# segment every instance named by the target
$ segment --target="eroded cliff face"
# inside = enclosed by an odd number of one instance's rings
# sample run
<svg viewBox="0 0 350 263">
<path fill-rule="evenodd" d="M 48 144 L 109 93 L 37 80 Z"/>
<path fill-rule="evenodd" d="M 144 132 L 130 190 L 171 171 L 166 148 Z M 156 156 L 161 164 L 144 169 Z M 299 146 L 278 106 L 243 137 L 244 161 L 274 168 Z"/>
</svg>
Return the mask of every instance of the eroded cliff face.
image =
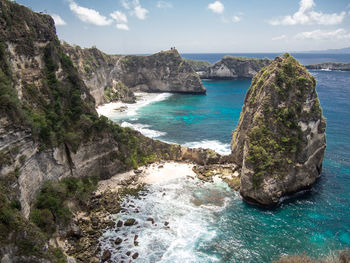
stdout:
<svg viewBox="0 0 350 263">
<path fill-rule="evenodd" d="M 246 58 L 226 56 L 217 62 L 213 65 L 209 67 L 205 71 L 200 74 L 201 78 L 208 79 L 229 79 L 248 78 L 252 78 L 264 67 L 268 65 L 271 61 L 268 59 Z"/>
<path fill-rule="evenodd" d="M 323 156 L 326 145 L 325 136 L 325 123 L 315 88 L 316 82 L 313 76 L 291 56 L 287 54 L 281 57 L 277 57 L 271 64 L 259 72 L 254 78 L 246 96 L 239 123 L 232 137 L 231 148 L 234 161 L 241 166 L 241 184 L 240 193 L 245 200 L 267 206 L 275 206 L 283 196 L 312 187 L 321 172 Z"/>
<path fill-rule="evenodd" d="M 107 55 L 95 48 L 85 49 L 78 47 L 74 47 L 64 44 L 65 53 L 70 56 L 74 64 L 78 69 L 85 83 L 89 88 L 98 105 L 111 101 L 111 100 L 116 99 L 107 95 L 117 86 L 123 85 L 131 91 L 156 92 L 190 93 L 195 94 L 205 94 L 206 90 L 202 84 L 198 75 L 186 61 L 182 59 L 177 50 L 173 49 L 167 51 L 163 51 L 150 56 L 132 56 L 134 55 L 123 56 Z M 132 102 L 132 94 L 126 97 L 122 95 L 121 100 L 128 102 Z"/>
<path fill-rule="evenodd" d="M 12 1 L 0 0 L 0 179 L 0 260 L 7 262 L 63 262 L 56 257 L 57 251 L 51 251 L 52 246 L 48 244 L 48 237 L 29 219 L 33 202 L 39 190 L 46 181 L 58 181 L 65 177 L 73 177 L 96 176 L 101 179 L 110 177 L 119 172 L 129 170 L 157 160 L 192 160 L 204 163 L 218 161 L 220 156 L 211 152 L 193 150 L 152 140 L 131 129 L 118 126 L 104 117 L 99 117 L 95 109 L 95 100 L 57 38 L 53 20 L 50 16 L 36 13 Z M 180 64 L 171 64 L 187 76 L 186 65 L 181 65 L 181 59 L 177 59 Z M 190 83 L 192 78 L 199 78 L 194 75 L 186 80 Z M 170 69 L 170 73 L 176 78 L 174 71 Z M 51 211 L 46 211 L 52 217 Z"/>
</svg>

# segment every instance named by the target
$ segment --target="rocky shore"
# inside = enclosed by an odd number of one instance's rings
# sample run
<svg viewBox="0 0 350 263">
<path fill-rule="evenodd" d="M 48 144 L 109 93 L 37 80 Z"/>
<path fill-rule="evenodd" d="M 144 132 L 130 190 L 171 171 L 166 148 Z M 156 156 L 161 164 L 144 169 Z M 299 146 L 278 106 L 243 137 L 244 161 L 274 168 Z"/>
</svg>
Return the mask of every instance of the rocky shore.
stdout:
<svg viewBox="0 0 350 263">
<path fill-rule="evenodd" d="M 131 262 L 139 257 L 139 253 L 137 249 L 139 243 L 137 234 L 132 231 L 132 226 L 137 228 L 157 226 L 159 224 L 166 229 L 172 228 L 167 221 L 161 222 L 157 222 L 155 218 L 150 217 L 146 219 L 149 225 L 140 225 L 138 221 L 131 217 L 125 220 L 116 219 L 118 214 L 126 212 L 126 207 L 123 207 L 122 202 L 123 198 L 130 196 L 141 196 L 147 194 L 147 185 L 174 180 L 180 178 L 198 178 L 205 181 L 211 181 L 214 176 L 219 176 L 232 187 L 237 189 L 237 183 L 234 178 L 239 178 L 237 168 L 237 166 L 231 164 L 224 166 L 213 165 L 203 166 L 197 166 L 191 163 L 165 162 L 159 162 L 133 170 L 124 173 L 118 174 L 107 180 L 99 181 L 97 189 L 86 202 L 81 211 L 77 211 L 65 234 L 63 241 L 58 242 L 66 254 L 77 262 L 89 262 L 93 263 L 104 262 L 114 262 L 111 260 L 113 252 L 108 249 L 103 248 L 101 241 L 102 234 L 109 231 L 116 233 L 113 238 L 108 240 L 113 244 L 115 250 L 118 251 L 124 243 L 128 243 L 129 250 L 125 254 L 121 256 L 126 262 Z M 138 207 L 134 205 L 133 209 L 138 213 Z"/>
</svg>

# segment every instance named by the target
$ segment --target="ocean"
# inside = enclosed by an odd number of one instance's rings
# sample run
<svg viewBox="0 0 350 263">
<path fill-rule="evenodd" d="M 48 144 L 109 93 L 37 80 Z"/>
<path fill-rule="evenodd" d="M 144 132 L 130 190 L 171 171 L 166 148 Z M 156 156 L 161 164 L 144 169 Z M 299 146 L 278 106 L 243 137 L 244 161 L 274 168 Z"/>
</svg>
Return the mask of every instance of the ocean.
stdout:
<svg viewBox="0 0 350 263">
<path fill-rule="evenodd" d="M 286 199 L 280 206 L 272 210 L 267 210 L 251 206 L 243 202 L 237 192 L 232 191 L 219 179 L 215 179 L 213 183 L 205 183 L 193 178 L 178 179 L 166 184 L 159 183 L 147 187 L 147 191 L 140 198 L 128 197 L 124 201 L 125 212 L 114 216 L 116 220 L 134 217 L 141 225 L 115 232 L 106 232 L 101 240 L 104 247 L 110 247 L 108 240 L 129 230 L 138 235 L 138 246 L 134 247 L 126 242 L 118 251 L 114 250 L 112 259 L 123 260 L 125 253 L 132 248 L 140 254 L 135 262 L 268 262 L 278 259 L 281 255 L 304 254 L 316 258 L 328 255 L 333 250 L 350 248 L 350 83 L 350 72 L 330 71 L 310 71 L 317 79 L 317 89 L 324 115 L 327 119 L 327 144 L 321 177 L 310 191 L 303 192 Z M 123 126 L 130 126 L 153 138 L 190 147 L 202 147 L 211 148 L 223 154 L 229 153 L 231 134 L 237 124 L 245 95 L 250 85 L 251 80 L 217 81 L 202 81 L 207 90 L 207 95 L 160 94 L 151 102 L 134 109 L 133 114 L 116 114 L 109 117 Z M 329 61 L 350 62 L 350 55 L 304 54 L 297 54 L 296 58 L 304 64 L 310 64 Z M 183 54 L 185 58 L 204 59 L 213 62 L 218 60 L 225 54 Z M 277 54 L 253 54 L 254 57 L 272 57 Z M 151 226 L 146 222 L 149 217 L 153 218 L 157 224 Z M 164 221 L 169 222 L 169 229 L 163 226 Z"/>
</svg>

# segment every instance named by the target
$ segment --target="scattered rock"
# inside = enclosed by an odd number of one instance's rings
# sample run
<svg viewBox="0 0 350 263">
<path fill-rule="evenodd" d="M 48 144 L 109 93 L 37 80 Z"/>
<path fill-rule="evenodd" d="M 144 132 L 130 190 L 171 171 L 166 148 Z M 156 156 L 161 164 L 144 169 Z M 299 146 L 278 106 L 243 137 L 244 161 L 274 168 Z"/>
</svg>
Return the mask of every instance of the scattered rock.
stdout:
<svg viewBox="0 0 350 263">
<path fill-rule="evenodd" d="M 139 174 L 142 173 L 142 170 L 138 169 L 135 169 L 134 172 L 135 174 Z"/>
<path fill-rule="evenodd" d="M 109 250 L 105 250 L 103 253 L 102 258 L 101 256 L 101 261 L 104 262 L 110 259 L 111 257 L 111 252 Z"/>
<path fill-rule="evenodd" d="M 158 168 L 164 168 L 164 165 L 159 165 Z"/>
<path fill-rule="evenodd" d="M 118 227 L 122 227 L 123 225 L 123 221 L 119 220 L 118 219 L 117 226 Z"/>
<path fill-rule="evenodd" d="M 164 225 L 167 226 L 169 225 L 169 222 L 165 221 L 167 222 L 164 222 Z"/>
<path fill-rule="evenodd" d="M 139 254 L 137 252 L 133 254 L 132 257 L 134 259 L 138 258 Z"/>
<path fill-rule="evenodd" d="M 132 218 L 129 219 L 128 219 L 124 222 L 124 226 L 131 226 L 135 224 L 136 220 Z"/>
<path fill-rule="evenodd" d="M 121 244 L 123 240 L 119 237 L 117 237 L 114 242 L 116 244 L 114 245 L 118 245 Z"/>
<path fill-rule="evenodd" d="M 128 256 L 132 255 L 131 254 L 131 251 L 129 251 L 125 254 Z"/>
</svg>

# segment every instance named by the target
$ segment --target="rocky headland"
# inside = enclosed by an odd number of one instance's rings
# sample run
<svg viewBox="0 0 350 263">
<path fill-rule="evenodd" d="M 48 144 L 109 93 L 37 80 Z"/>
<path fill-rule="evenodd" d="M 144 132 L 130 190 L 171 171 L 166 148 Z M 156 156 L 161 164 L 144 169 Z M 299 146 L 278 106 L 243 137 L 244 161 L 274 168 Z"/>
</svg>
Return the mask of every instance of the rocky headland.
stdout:
<svg viewBox="0 0 350 263">
<path fill-rule="evenodd" d="M 311 187 L 315 182 L 321 173 L 323 156 L 326 145 L 325 136 L 326 123 L 323 116 L 315 88 L 316 82 L 313 76 L 288 53 L 277 58 L 268 66 L 260 71 L 254 78 L 245 98 L 240 119 L 237 127 L 233 134 L 231 145 L 233 161 L 241 167 L 241 181 L 240 192 L 245 201 L 266 206 L 276 206 L 282 197 Z"/>
<path fill-rule="evenodd" d="M 219 61 L 208 67 L 207 67 L 205 71 L 199 72 L 201 79 L 243 79 L 245 78 L 250 79 L 254 77 L 262 68 L 270 64 L 271 61 L 268 59 L 262 59 L 252 58 L 238 57 L 226 56 Z"/>
<path fill-rule="evenodd" d="M 95 181 L 88 178 L 106 179 L 118 173 L 160 160 L 190 160 L 202 164 L 216 162 L 222 159 L 219 155 L 208 150 L 196 150 L 152 140 L 128 128 L 123 128 L 111 122 L 105 117 L 99 117 L 95 109 L 96 102 L 88 87 L 57 37 L 53 19 L 48 15 L 35 13 L 23 6 L 9 0 L 0 0 L 0 7 L 0 167 L 0 257 L 3 262 L 64 262 L 60 247 L 50 241 L 53 233 L 60 233 L 52 229 L 65 229 L 71 215 L 68 203 L 74 203 L 76 191 L 88 193 Z M 167 79 L 159 85 L 182 85 L 186 92 L 195 86 L 201 94 L 205 92 L 197 75 L 181 58 L 175 49 L 146 58 L 139 58 L 135 56 L 125 57 L 125 83 L 135 87 L 144 83 L 143 74 L 156 75 L 147 68 L 143 72 L 142 65 L 132 63 L 136 60 L 151 64 L 154 69 L 165 70 L 156 74 Z M 157 67 L 158 59 L 170 59 L 169 66 Z M 46 182 L 58 182 L 57 188 L 49 186 Z M 134 80 L 133 69 L 137 70 L 138 80 Z M 149 84 L 155 79 L 151 78 Z M 146 83 L 143 87 L 147 89 Z"/>
<path fill-rule="evenodd" d="M 350 71 L 350 63 L 344 63 L 330 62 L 326 62 L 328 63 L 323 63 L 310 65 L 304 66 L 308 69 L 317 70 L 327 70 L 344 71 Z"/>
<path fill-rule="evenodd" d="M 202 84 L 198 75 L 186 60 L 181 57 L 177 50 L 173 48 L 167 51 L 163 51 L 153 55 L 147 56 L 125 55 L 108 55 L 94 47 L 83 49 L 78 46 L 71 46 L 63 42 L 63 48 L 65 52 L 72 60 L 78 70 L 80 75 L 89 89 L 91 94 L 95 99 L 97 106 L 111 101 L 120 100 L 126 102 L 135 102 L 135 97 L 132 93 L 136 91 L 147 92 L 170 92 L 175 93 L 206 94 L 206 89 Z"/>
<path fill-rule="evenodd" d="M 165 161 L 192 162 L 185 167 L 192 167 L 200 179 L 210 181 L 214 175 L 218 175 L 234 189 L 239 189 L 244 199 L 266 205 L 275 205 L 281 196 L 310 187 L 314 183 L 320 172 L 325 144 L 324 130 L 325 124 L 315 90 L 315 80 L 292 58 L 286 55 L 276 59 L 256 76 L 245 100 L 241 118 L 232 141 L 232 156 L 221 156 L 213 151 L 205 149 L 191 149 L 150 139 L 131 129 L 121 127 L 96 113 L 95 106 L 114 100 L 134 101 L 133 91 L 160 92 L 178 92 L 204 94 L 205 90 L 197 74 L 175 49 L 150 56 L 109 56 L 96 49 L 83 49 L 62 44 L 57 37 L 53 19 L 48 15 L 36 13 L 12 1 L 0 0 L 0 217 L 0 262 L 108 262 L 111 252 L 99 250 L 98 241 L 102 230 L 120 224 L 127 226 L 136 222 L 114 222 L 110 215 L 120 211 L 119 200 L 127 194 L 137 194 L 142 188 L 143 181 L 138 181 L 147 165 L 157 162 L 160 170 L 166 166 Z M 236 75 L 251 76 L 258 72 L 258 67 L 243 66 L 242 70 L 229 71 L 233 79 Z M 110 179 L 117 181 L 115 189 L 103 188 L 103 182 L 98 187 L 98 181 Z M 139 256 L 130 250 L 132 260 Z M 116 245 L 124 240 L 115 239 Z"/>
</svg>

